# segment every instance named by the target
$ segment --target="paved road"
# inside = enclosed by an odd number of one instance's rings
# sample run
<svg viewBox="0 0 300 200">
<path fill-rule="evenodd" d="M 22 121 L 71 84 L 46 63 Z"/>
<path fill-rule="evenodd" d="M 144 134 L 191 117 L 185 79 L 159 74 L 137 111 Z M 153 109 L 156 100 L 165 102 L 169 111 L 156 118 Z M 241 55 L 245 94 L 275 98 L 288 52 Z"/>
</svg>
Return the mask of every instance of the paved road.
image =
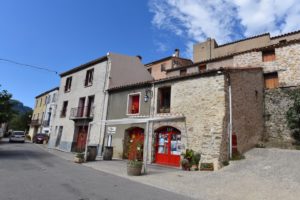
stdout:
<svg viewBox="0 0 300 200">
<path fill-rule="evenodd" d="M 0 199 L 3 200 L 119 200 L 133 200 L 138 199 L 140 200 L 147 199 L 151 200 L 158 199 L 168 200 L 167 199 L 177 200 L 190 199 L 187 197 L 183 196 L 139 183 L 92 169 L 84 166 L 67 161 L 53 155 L 30 143 L 21 144 L 15 143 L 11 144 L 3 141 L 0 144 Z"/>
</svg>

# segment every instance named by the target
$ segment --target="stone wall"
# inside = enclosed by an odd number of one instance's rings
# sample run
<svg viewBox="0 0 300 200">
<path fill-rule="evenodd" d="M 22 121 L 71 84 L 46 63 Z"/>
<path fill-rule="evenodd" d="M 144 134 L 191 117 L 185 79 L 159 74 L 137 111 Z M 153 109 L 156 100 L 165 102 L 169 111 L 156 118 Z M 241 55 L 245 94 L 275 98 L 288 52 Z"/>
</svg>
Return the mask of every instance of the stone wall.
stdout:
<svg viewBox="0 0 300 200">
<path fill-rule="evenodd" d="M 225 118 L 225 94 L 224 90 L 225 84 L 224 75 L 218 75 L 209 77 L 196 78 L 185 80 L 181 80 L 172 84 L 171 93 L 171 113 L 182 113 L 186 118 L 186 138 L 187 142 L 186 147 L 202 153 L 201 162 L 213 162 L 215 167 L 218 170 L 220 162 L 220 148 L 224 131 L 223 127 Z"/>
<path fill-rule="evenodd" d="M 283 87 L 290 86 L 295 86 L 300 84 L 300 69 L 299 71 L 300 63 L 300 44 L 292 44 L 292 45 L 281 47 L 275 49 L 275 54 L 276 58 L 275 61 L 267 62 L 262 62 L 262 52 L 251 52 L 235 56 L 233 60 L 233 67 L 262 67 L 265 74 L 266 73 L 276 71 L 278 72 L 279 81 L 279 85 Z"/>
<path fill-rule="evenodd" d="M 265 120 L 265 138 L 272 142 L 278 143 L 285 142 L 289 143 L 293 141 L 291 136 L 291 132 L 287 125 L 286 113 L 289 108 L 293 103 L 293 101 L 290 96 L 289 93 L 297 87 L 291 87 L 289 88 L 281 88 L 275 89 L 265 90 L 265 100 L 264 98 L 265 106 L 265 114 L 264 112 Z"/>
<path fill-rule="evenodd" d="M 276 60 L 278 67 L 281 71 L 279 73 L 279 80 L 280 86 L 293 86 L 300 85 L 300 44 L 293 44 L 295 45 L 290 45 L 285 47 L 277 48 L 276 51 Z"/>
</svg>

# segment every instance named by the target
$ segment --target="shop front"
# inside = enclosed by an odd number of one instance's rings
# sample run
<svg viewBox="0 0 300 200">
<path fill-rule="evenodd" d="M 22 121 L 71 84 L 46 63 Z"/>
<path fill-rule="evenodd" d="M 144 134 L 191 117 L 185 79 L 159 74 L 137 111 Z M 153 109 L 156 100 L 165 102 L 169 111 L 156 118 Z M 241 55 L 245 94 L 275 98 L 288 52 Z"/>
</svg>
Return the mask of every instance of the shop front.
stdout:
<svg viewBox="0 0 300 200">
<path fill-rule="evenodd" d="M 174 166 L 179 167 L 180 165 L 181 145 L 181 132 L 177 129 L 173 127 L 161 127 L 155 131 L 156 138 L 155 139 L 155 162 L 158 164 Z"/>
</svg>

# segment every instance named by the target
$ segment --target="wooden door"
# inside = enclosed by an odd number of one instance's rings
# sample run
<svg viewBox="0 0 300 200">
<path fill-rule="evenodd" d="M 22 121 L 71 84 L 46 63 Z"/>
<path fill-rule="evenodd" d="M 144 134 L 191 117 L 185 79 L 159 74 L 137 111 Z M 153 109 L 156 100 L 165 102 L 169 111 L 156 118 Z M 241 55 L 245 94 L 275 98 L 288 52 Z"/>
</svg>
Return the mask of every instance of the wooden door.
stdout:
<svg viewBox="0 0 300 200">
<path fill-rule="evenodd" d="M 78 131 L 76 146 L 76 150 L 80 152 L 85 150 L 86 143 L 87 137 L 88 126 L 79 126 Z"/>
<path fill-rule="evenodd" d="M 129 160 L 142 160 L 143 158 L 143 150 L 144 138 L 144 134 L 143 129 L 139 128 L 134 128 L 136 129 L 132 129 L 129 133 L 128 157 Z M 138 151 L 138 148 L 140 148 L 140 151 Z"/>
</svg>

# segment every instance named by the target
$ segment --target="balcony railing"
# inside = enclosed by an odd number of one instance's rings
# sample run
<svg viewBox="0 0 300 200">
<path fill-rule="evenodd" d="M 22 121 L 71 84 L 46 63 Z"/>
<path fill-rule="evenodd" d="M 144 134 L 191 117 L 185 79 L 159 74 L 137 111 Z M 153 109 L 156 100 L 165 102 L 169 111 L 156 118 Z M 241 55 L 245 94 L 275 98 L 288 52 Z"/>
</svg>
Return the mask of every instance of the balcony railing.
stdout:
<svg viewBox="0 0 300 200">
<path fill-rule="evenodd" d="M 74 107 L 76 108 L 71 108 L 70 119 L 89 119 L 93 118 L 94 112 L 94 107 Z"/>
<path fill-rule="evenodd" d="M 34 119 L 36 120 L 31 120 L 31 121 L 30 125 L 34 126 L 41 125 L 41 119 Z"/>
<path fill-rule="evenodd" d="M 44 120 L 42 124 L 44 127 L 48 127 L 50 123 L 50 121 L 48 120 Z"/>
</svg>

